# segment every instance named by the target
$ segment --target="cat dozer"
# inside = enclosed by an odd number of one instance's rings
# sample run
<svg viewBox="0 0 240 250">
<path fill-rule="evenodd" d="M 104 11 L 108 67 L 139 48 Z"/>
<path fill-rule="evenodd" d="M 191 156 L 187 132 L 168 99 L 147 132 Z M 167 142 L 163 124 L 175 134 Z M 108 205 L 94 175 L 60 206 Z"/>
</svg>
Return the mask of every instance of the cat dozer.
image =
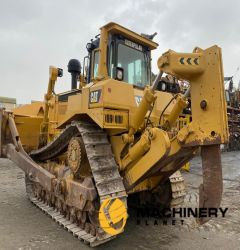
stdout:
<svg viewBox="0 0 240 250">
<path fill-rule="evenodd" d="M 14 109 L 11 113 L 1 110 L 0 157 L 6 157 L 16 163 L 26 174 L 26 190 L 31 201 L 80 239 L 94 246 L 104 243 L 122 233 L 127 219 L 127 206 L 167 208 L 182 205 L 186 193 L 183 178 L 178 170 L 194 156 L 196 151 L 201 148 L 203 176 L 203 183 L 200 187 L 200 207 L 205 208 L 220 206 L 222 191 L 222 175 L 220 151 L 220 144 L 228 142 L 228 134 L 221 51 L 219 47 L 213 46 L 205 50 L 196 47 L 192 53 L 179 53 L 169 50 L 160 57 L 157 63 L 159 70 L 157 77 L 152 82 L 151 75 L 151 51 L 159 46 L 152 40 L 153 36 L 138 34 L 112 22 L 101 28 L 101 32 L 86 46 L 88 53 L 83 62 L 83 70 L 78 60 L 72 58 L 68 64 L 68 70 L 72 76 L 71 90 L 59 94 L 55 93 L 54 88 L 57 78 L 63 75 L 62 69 L 51 66 L 47 93 L 44 98 L 44 102 L 37 102 Z M 190 87 L 184 94 L 161 91 L 158 85 L 165 73 L 177 79 L 189 81 Z M 174 134 L 172 132 L 181 113 L 188 104 L 189 95 L 191 100 L 192 121 Z"/>
</svg>

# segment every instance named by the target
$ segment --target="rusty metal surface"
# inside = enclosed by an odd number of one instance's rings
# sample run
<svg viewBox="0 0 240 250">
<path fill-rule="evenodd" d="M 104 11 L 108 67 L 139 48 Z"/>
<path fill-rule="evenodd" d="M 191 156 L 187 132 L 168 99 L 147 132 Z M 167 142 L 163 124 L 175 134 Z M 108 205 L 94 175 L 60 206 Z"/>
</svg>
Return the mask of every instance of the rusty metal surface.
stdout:
<svg viewBox="0 0 240 250">
<path fill-rule="evenodd" d="M 79 132 L 76 126 L 70 126 L 67 126 L 57 138 L 45 146 L 37 150 L 30 152 L 30 156 L 35 160 L 35 159 L 41 161 L 48 160 L 53 158 L 62 153 L 63 150 L 67 147 L 69 142 L 73 136 L 78 136 L 79 134 Z"/>
<path fill-rule="evenodd" d="M 9 135 L 6 136 L 6 131 L 0 134 L 4 136 L 3 146 L 4 144 L 4 156 L 8 158 L 18 165 L 26 174 L 26 175 L 30 180 L 44 188 L 45 191 L 50 192 L 57 193 L 58 185 L 57 186 L 58 181 L 55 175 L 47 170 L 31 159 L 29 155 L 24 151 L 13 117 L 9 114 L 3 111 L 2 110 L 1 115 L 5 117 L 7 122 L 7 126 L 9 129 Z M 97 196 L 97 193 L 92 181 L 86 180 L 82 182 L 73 181 L 69 180 L 69 184 L 71 187 L 67 193 L 67 202 L 73 206 L 79 207 L 80 202 L 79 195 L 80 194 L 84 197 L 90 200 L 94 200 Z M 77 130 L 75 127 L 73 129 Z M 2 125 L 2 119 L 1 122 Z"/>
<path fill-rule="evenodd" d="M 4 151 L 5 149 L 5 144 L 9 142 L 9 138 L 6 137 L 8 137 L 7 132 L 6 126 L 7 124 L 8 114 L 4 109 L 0 108 L 0 157 L 5 157 Z"/>
<path fill-rule="evenodd" d="M 178 170 L 187 162 L 194 157 L 193 153 L 196 149 L 196 147 L 192 147 L 194 148 L 181 148 L 177 153 L 172 155 L 173 156 L 163 158 L 158 162 L 144 175 L 140 181 L 142 181 L 146 178 L 159 174 L 163 176 L 161 180 L 161 182 L 163 182 L 167 180 L 172 174 Z M 170 169 L 169 171 L 165 169 L 167 165 L 173 162 L 175 162 L 174 169 Z M 127 190 L 129 190 L 134 187 L 129 185 L 125 179 L 124 180 L 124 184 Z"/>
<path fill-rule="evenodd" d="M 217 135 L 218 136 L 216 136 L 212 139 L 208 138 L 201 140 L 197 140 L 197 139 L 191 142 L 182 144 L 182 146 L 183 148 L 194 147 L 202 145 L 214 145 L 221 144 L 221 137 Z"/>
<path fill-rule="evenodd" d="M 47 194 L 43 197 L 42 194 L 46 190 L 41 191 L 41 187 L 37 187 L 37 195 L 34 196 L 44 201 L 49 199 L 49 197 L 54 197 L 55 203 L 50 198 L 50 202 L 47 202 L 49 206 L 55 207 L 64 215 L 66 219 L 70 216 L 71 220 L 80 225 L 88 232 L 89 228 L 92 228 L 92 238 L 94 238 L 94 244 L 102 244 L 106 239 L 110 239 L 109 235 L 105 234 L 99 226 L 98 217 L 98 208 L 100 202 L 107 198 L 112 197 L 121 199 L 125 203 L 127 203 L 126 199 L 127 197 L 118 168 L 111 150 L 111 146 L 104 131 L 94 124 L 77 122 L 72 122 L 53 142 L 41 149 L 33 151 L 31 155 L 36 161 L 41 161 L 55 157 L 61 154 L 71 139 L 76 136 L 80 136 L 84 144 L 89 164 L 91 168 L 93 178 L 85 177 L 81 183 L 76 180 L 69 181 L 66 177 L 66 195 L 64 190 L 59 196 L 56 192 Z M 84 219 L 83 220 L 85 212 L 89 218 L 89 222 Z M 84 190 L 79 189 L 84 185 Z M 92 183 L 94 178 L 95 185 Z"/>
<path fill-rule="evenodd" d="M 172 198 L 171 196 L 170 206 L 171 208 L 176 207 L 177 207 L 184 204 L 184 200 L 186 195 L 186 189 L 183 176 L 182 175 L 180 171 L 177 171 L 169 177 L 169 179 L 171 186 L 171 192 Z"/>
<path fill-rule="evenodd" d="M 20 152 L 16 151 L 15 146 L 11 144 L 7 144 L 7 157 L 10 159 L 27 174 L 27 176 L 31 178 L 32 181 L 39 184 L 46 190 L 49 192 L 53 192 L 57 193 L 56 189 L 58 187 L 54 185 L 56 178 L 55 176 L 30 159 Z M 68 204 L 71 204 L 73 206 L 79 207 L 80 199 L 79 201 L 80 193 L 84 197 L 90 199 L 88 200 L 93 200 L 97 197 L 97 193 L 95 188 L 92 182 L 90 184 L 87 180 L 82 183 L 70 180 L 68 184 L 72 187 L 69 189 L 66 197 Z"/>
<path fill-rule="evenodd" d="M 24 158 L 28 158 L 30 161 L 31 159 L 27 153 L 25 151 L 22 145 L 18 131 L 14 120 L 11 114 L 10 116 L 9 114 L 8 119 L 8 127 L 10 131 L 11 137 L 11 139 L 14 145 L 15 145 L 15 149 L 20 152 L 26 157 Z"/>
<path fill-rule="evenodd" d="M 97 197 L 97 192 L 93 183 L 92 178 L 88 177 L 87 177 L 85 178 L 84 178 L 83 182 L 78 181 L 74 180 L 70 180 L 68 181 L 69 189 L 70 192 L 68 194 L 66 198 L 68 204 L 72 206 L 76 206 L 79 207 L 76 205 L 79 201 L 80 204 L 79 194 L 85 198 L 86 199 L 88 199 L 92 201 L 96 199 Z"/>
<path fill-rule="evenodd" d="M 107 133 L 94 124 L 88 123 L 73 122 L 52 142 L 48 145 L 32 153 L 32 158 L 24 151 L 15 122 L 11 114 L 7 114 L 7 122 L 8 134 L 4 133 L 4 140 L 5 156 L 18 165 L 26 174 L 27 184 L 26 188 L 30 193 L 29 197 L 34 197 L 57 209 L 61 213 L 68 219 L 79 224 L 89 235 L 96 236 L 93 244 L 99 244 L 109 237 L 99 226 L 98 217 L 98 211 L 99 203 L 108 198 L 119 198 L 126 204 L 127 195 L 112 152 L 110 143 L 107 138 Z M 73 136 L 81 136 L 84 144 L 90 166 L 93 176 L 89 177 L 81 178 L 74 180 L 70 175 L 56 176 L 54 172 L 49 171 L 44 166 L 47 160 L 52 160 L 54 164 L 53 158 L 60 155 L 67 150 L 69 142 Z"/>
<path fill-rule="evenodd" d="M 222 171 L 221 160 L 221 156 L 220 145 L 212 145 L 210 146 L 203 146 L 201 149 L 202 164 L 203 178 L 203 182 L 199 188 L 199 208 L 218 208 L 220 205 L 222 197 L 223 186 Z M 199 222 L 202 224 L 209 220 L 209 218 L 200 218 Z"/>
<path fill-rule="evenodd" d="M 114 156 L 112 152 L 111 147 L 107 139 L 107 134 L 100 128 L 97 125 L 89 123 L 83 123 L 74 121 L 53 141 L 49 144 L 42 148 L 34 151 L 30 153 L 34 160 L 41 161 L 55 157 L 60 154 L 68 144 L 72 137 L 81 135 L 84 143 L 88 159 L 93 175 L 99 195 L 103 198 L 108 196 L 115 197 L 127 197 L 125 190 L 121 177 L 118 171 L 118 167 L 114 159 Z"/>
<path fill-rule="evenodd" d="M 17 151 L 14 145 L 12 144 L 8 144 L 6 148 L 7 157 L 20 167 L 29 177 L 36 182 L 41 184 L 46 190 L 51 191 L 52 189 L 52 180 L 56 177 L 43 168 L 27 157 L 21 152 Z"/>
<path fill-rule="evenodd" d="M 228 106 L 227 109 L 228 118 L 229 136 L 229 142 L 227 146 L 226 147 L 227 151 L 231 151 L 240 150 L 240 109 Z"/>
<path fill-rule="evenodd" d="M 97 229 L 94 225 L 89 223 L 87 219 L 88 217 L 90 218 L 91 211 L 94 209 L 94 203 L 89 201 L 90 200 L 85 200 L 81 209 L 67 205 L 64 200 L 65 199 L 60 199 L 53 194 L 49 193 L 42 189 L 42 187 L 31 181 L 26 177 L 25 180 L 26 185 L 26 189 L 29 199 L 38 207 L 48 215 L 55 221 L 66 229 L 71 233 L 77 238 L 87 244 L 93 247 L 104 243 L 116 237 L 104 233 L 100 228 Z"/>
</svg>

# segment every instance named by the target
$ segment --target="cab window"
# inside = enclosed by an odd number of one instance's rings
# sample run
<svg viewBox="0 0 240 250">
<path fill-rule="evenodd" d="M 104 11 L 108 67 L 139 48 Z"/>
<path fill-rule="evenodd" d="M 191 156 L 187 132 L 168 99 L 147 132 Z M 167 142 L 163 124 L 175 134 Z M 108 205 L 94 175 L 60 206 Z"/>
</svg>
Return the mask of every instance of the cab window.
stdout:
<svg viewBox="0 0 240 250">
<path fill-rule="evenodd" d="M 149 79 L 149 73 L 148 62 L 146 54 L 133 48 L 127 46 L 123 44 L 119 44 L 118 46 L 118 50 L 117 67 L 119 67 L 123 68 L 124 72 L 124 77 L 123 81 L 127 82 L 134 85 L 141 87 L 143 87 L 150 82 Z"/>
<path fill-rule="evenodd" d="M 98 75 L 99 61 L 99 50 L 98 50 L 94 52 L 94 58 L 93 62 L 94 60 L 93 69 L 93 78 L 96 78 Z"/>
</svg>

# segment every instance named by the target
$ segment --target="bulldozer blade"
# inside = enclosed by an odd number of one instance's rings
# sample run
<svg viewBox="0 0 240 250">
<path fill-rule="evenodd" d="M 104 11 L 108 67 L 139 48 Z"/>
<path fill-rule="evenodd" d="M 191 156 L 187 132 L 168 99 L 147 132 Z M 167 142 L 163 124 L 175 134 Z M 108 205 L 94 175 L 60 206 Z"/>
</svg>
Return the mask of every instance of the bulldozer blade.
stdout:
<svg viewBox="0 0 240 250">
<path fill-rule="evenodd" d="M 220 205 L 222 196 L 223 188 L 222 170 L 221 161 L 221 157 L 220 144 L 216 145 L 202 146 L 201 149 L 202 165 L 203 175 L 203 182 L 199 188 L 199 208 L 218 208 Z M 199 218 L 199 224 L 203 224 L 211 219 L 208 217 Z"/>
</svg>

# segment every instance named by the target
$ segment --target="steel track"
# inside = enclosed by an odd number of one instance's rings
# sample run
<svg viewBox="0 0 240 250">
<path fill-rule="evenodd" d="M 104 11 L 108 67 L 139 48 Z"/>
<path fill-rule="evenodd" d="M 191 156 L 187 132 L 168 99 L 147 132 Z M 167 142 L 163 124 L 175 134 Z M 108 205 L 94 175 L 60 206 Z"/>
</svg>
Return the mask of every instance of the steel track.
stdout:
<svg viewBox="0 0 240 250">
<path fill-rule="evenodd" d="M 104 131 L 95 124 L 78 122 L 74 121 L 67 127 L 62 132 L 56 139 L 41 149 L 31 152 L 30 155 L 35 161 L 44 161 L 52 159 L 61 154 L 66 148 L 72 137 L 81 136 L 83 141 L 92 173 L 99 196 L 101 202 L 108 198 L 114 199 L 119 198 L 127 207 L 127 195 L 116 163 L 111 149 L 111 145 L 108 140 L 106 132 Z M 53 214 L 53 208 L 49 207 L 43 203 L 39 202 L 38 203 L 35 198 L 31 201 L 43 210 L 46 208 L 46 212 L 51 211 Z M 103 244 L 106 240 L 98 239 L 92 236 L 89 241 L 90 246 Z M 78 236 L 82 240 L 81 235 L 84 231 L 86 234 L 86 238 L 84 235 L 84 241 L 87 241 L 88 234 L 82 229 L 75 224 L 74 230 L 80 230 Z M 63 220 L 63 225 L 65 227 L 65 223 L 69 223 L 66 218 L 63 219 L 63 214 L 60 219 Z M 113 237 L 106 235 L 108 240 L 112 239 Z M 59 217 L 60 213 L 55 211 Z M 57 222 L 61 224 L 61 220 Z"/>
<path fill-rule="evenodd" d="M 47 205 L 43 202 L 38 200 L 38 199 L 32 197 L 28 197 L 35 206 L 36 206 L 46 214 L 48 215 L 56 222 L 69 232 L 73 234 L 73 236 L 84 242 L 84 243 L 89 245 L 92 247 L 94 247 L 104 243 L 113 239 L 116 236 L 112 236 L 106 235 L 106 238 L 100 240 L 95 236 L 91 235 L 81 228 L 76 224 L 66 219 L 64 215 L 54 209 L 54 208 Z"/>
</svg>

